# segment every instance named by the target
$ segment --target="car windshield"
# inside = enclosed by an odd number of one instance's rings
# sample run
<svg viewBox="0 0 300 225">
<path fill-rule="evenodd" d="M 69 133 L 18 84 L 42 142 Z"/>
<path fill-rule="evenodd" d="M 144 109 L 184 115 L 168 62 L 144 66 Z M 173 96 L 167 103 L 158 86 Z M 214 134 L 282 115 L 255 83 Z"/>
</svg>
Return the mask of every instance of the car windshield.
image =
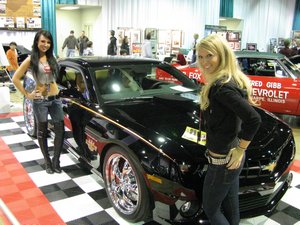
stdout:
<svg viewBox="0 0 300 225">
<path fill-rule="evenodd" d="M 140 64 L 136 65 L 132 64 L 108 67 L 104 68 L 91 68 L 90 71 L 96 82 L 95 89 L 97 94 L 104 102 L 115 101 L 122 101 L 126 99 L 141 98 L 151 98 L 157 95 L 177 93 L 182 93 L 186 94 L 195 90 L 199 87 L 194 83 L 181 72 L 171 65 L 164 63 L 148 63 L 146 64 Z"/>
<path fill-rule="evenodd" d="M 287 69 L 291 71 L 292 75 L 294 75 L 293 79 L 294 78 L 300 78 L 300 71 L 298 67 L 294 64 L 285 58 L 284 59 L 283 57 L 282 62 L 285 66 Z"/>
</svg>

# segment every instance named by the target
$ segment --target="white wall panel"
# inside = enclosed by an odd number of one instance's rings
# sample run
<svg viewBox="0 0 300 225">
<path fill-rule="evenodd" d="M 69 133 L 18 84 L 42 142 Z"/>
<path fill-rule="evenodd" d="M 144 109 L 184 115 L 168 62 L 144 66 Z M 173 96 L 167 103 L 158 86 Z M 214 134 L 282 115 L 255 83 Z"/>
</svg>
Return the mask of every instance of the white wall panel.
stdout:
<svg viewBox="0 0 300 225">
<path fill-rule="evenodd" d="M 289 38 L 291 34 L 292 27 L 293 21 L 295 4 L 295 0 L 251 0 L 247 1 L 241 0 L 234 0 L 234 17 L 239 18 L 244 20 L 244 26 L 242 35 L 242 48 L 245 48 L 247 42 L 258 43 L 258 48 L 262 51 L 268 51 L 269 38 L 276 38 L 280 37 L 285 38 Z"/>
</svg>

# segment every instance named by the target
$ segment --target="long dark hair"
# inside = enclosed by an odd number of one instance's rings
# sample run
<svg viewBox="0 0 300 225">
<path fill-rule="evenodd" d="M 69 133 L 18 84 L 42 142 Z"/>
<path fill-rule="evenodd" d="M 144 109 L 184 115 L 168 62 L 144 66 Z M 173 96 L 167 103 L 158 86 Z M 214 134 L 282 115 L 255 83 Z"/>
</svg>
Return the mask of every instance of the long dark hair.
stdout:
<svg viewBox="0 0 300 225">
<path fill-rule="evenodd" d="M 38 42 L 41 35 L 50 40 L 51 44 L 49 49 L 45 52 L 47 59 L 48 63 L 55 78 L 57 78 L 58 72 L 58 65 L 55 58 L 53 54 L 53 38 L 50 32 L 46 30 L 39 30 L 35 35 L 32 47 L 31 60 L 30 65 L 33 72 L 34 76 L 37 76 L 39 68 L 39 64 L 40 52 L 38 48 Z"/>
</svg>

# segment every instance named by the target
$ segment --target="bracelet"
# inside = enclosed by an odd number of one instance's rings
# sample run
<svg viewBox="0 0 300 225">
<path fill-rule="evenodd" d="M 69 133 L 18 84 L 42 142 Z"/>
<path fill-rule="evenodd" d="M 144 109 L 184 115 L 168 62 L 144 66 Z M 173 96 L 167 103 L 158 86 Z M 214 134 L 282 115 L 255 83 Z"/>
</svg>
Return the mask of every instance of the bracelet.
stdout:
<svg viewBox="0 0 300 225">
<path fill-rule="evenodd" d="M 237 148 L 240 149 L 244 151 L 246 151 L 247 148 L 244 148 L 238 145 Z"/>
</svg>

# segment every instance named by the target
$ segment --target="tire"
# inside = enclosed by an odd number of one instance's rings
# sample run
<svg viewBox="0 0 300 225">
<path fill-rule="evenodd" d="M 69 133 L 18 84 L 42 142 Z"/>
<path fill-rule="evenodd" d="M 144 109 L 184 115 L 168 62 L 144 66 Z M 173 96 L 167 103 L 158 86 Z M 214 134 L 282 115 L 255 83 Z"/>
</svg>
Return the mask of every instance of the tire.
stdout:
<svg viewBox="0 0 300 225">
<path fill-rule="evenodd" d="M 30 100 L 24 97 L 23 104 L 23 111 L 24 119 L 28 135 L 32 137 L 36 137 L 37 135 L 37 123 L 35 118 L 34 115 L 33 109 L 32 100 Z"/>
<path fill-rule="evenodd" d="M 147 187 L 142 173 L 143 169 L 135 156 L 127 150 L 124 149 L 118 146 L 114 146 L 109 149 L 105 157 L 103 165 L 103 176 L 106 187 L 106 192 L 108 196 L 110 202 L 119 215 L 126 220 L 130 222 L 146 221 L 151 215 L 151 201 L 148 188 Z"/>
</svg>

